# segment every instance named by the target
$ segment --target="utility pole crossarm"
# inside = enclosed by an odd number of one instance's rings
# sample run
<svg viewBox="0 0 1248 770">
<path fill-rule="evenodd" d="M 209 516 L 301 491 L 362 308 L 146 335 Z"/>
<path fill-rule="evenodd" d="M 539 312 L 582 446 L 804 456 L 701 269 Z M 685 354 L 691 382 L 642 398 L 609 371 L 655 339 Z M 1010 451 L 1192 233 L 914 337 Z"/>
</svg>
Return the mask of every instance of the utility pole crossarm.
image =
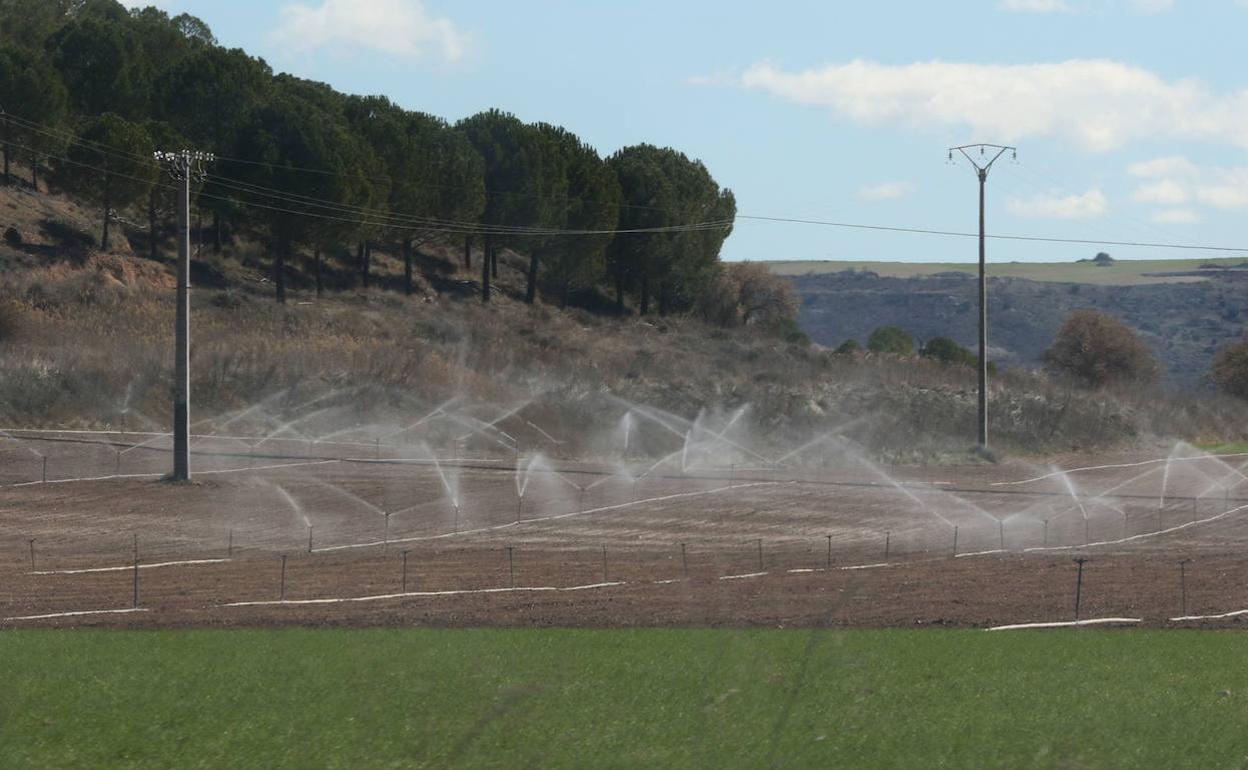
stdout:
<svg viewBox="0 0 1248 770">
<path fill-rule="evenodd" d="M 173 481 L 186 481 L 190 479 L 189 446 L 189 369 L 190 197 L 191 183 L 204 177 L 206 164 L 214 160 L 211 154 L 182 150 L 176 152 L 162 151 L 154 153 L 154 157 L 180 185 L 177 192 L 179 217 L 176 289 L 176 315 L 174 417 L 174 465 L 171 477 Z"/>
<path fill-rule="evenodd" d="M 993 165 L 1005 152 L 1010 152 L 1013 160 L 1017 160 L 1017 149 L 1012 146 L 979 143 L 948 148 L 948 163 L 954 163 L 954 151 L 959 152 L 970 163 L 976 174 L 979 184 L 979 266 L 978 299 L 979 304 L 978 347 L 979 356 L 978 369 L 977 446 L 980 451 L 988 448 L 987 378 L 988 374 L 987 326 L 986 263 L 985 206 L 985 188 L 988 174 Z"/>
</svg>

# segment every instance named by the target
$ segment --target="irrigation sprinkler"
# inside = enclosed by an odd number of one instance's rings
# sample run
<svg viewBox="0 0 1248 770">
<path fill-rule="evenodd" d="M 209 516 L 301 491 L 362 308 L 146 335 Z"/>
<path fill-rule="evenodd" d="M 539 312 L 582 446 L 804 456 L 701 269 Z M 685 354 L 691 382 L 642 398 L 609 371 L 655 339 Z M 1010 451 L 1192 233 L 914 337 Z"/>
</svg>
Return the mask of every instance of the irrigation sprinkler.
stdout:
<svg viewBox="0 0 1248 770">
<path fill-rule="evenodd" d="M 1179 561 L 1180 573 L 1181 603 L 1181 616 L 1187 616 L 1186 592 L 1185 569 L 1185 565 L 1191 561 L 1191 559 L 1183 559 Z"/>
<path fill-rule="evenodd" d="M 280 586 L 279 591 L 279 601 L 285 601 L 286 585 L 286 577 L 287 555 L 283 553 L 280 557 L 281 561 Z"/>
<path fill-rule="evenodd" d="M 1048 547 L 1048 533 L 1049 519 L 1042 519 L 1043 527 L 1043 546 Z"/>
<path fill-rule="evenodd" d="M 605 545 L 602 549 L 603 582 L 608 582 L 608 564 L 607 549 Z"/>
<path fill-rule="evenodd" d="M 31 570 L 32 572 L 35 571 L 35 549 L 34 547 L 35 541 L 34 537 L 29 540 L 29 550 Z"/>
<path fill-rule="evenodd" d="M 514 589 L 515 585 L 514 574 L 514 546 L 507 546 L 509 569 L 509 586 Z"/>
<path fill-rule="evenodd" d="M 884 553 L 884 558 L 886 562 L 889 558 L 891 547 L 891 531 L 886 531 L 886 539 Z"/>
<path fill-rule="evenodd" d="M 121 450 L 116 450 L 115 459 L 115 475 L 120 475 L 121 467 Z"/>
<path fill-rule="evenodd" d="M 133 579 L 132 604 L 133 608 L 138 608 L 139 604 L 139 558 L 138 560 L 137 550 L 133 562 Z"/>
<path fill-rule="evenodd" d="M 1003 551 L 1005 550 L 1004 537 L 1004 522 L 1003 518 L 998 520 L 999 528 L 999 549 Z"/>
<path fill-rule="evenodd" d="M 460 511 L 460 506 L 456 503 L 454 506 L 454 532 L 457 533 L 459 532 Z"/>
<path fill-rule="evenodd" d="M 957 557 L 958 549 L 958 539 L 959 529 L 957 525 L 954 525 L 953 532 L 953 556 Z"/>
<path fill-rule="evenodd" d="M 735 474 L 736 464 L 735 462 L 730 465 L 730 482 L 735 482 Z"/>
<path fill-rule="evenodd" d="M 231 527 L 228 531 L 227 540 L 227 558 L 232 560 L 233 544 L 233 530 Z"/>
<path fill-rule="evenodd" d="M 388 546 L 390 535 L 390 522 L 391 512 L 385 511 L 387 512 L 383 512 L 384 523 L 383 542 L 384 545 Z"/>
<path fill-rule="evenodd" d="M 831 570 L 832 564 L 832 535 L 824 535 L 827 541 L 826 558 L 826 568 Z"/>
<path fill-rule="evenodd" d="M 308 536 L 307 543 L 307 552 L 312 555 L 313 551 L 313 526 L 309 524 L 307 527 L 307 532 Z"/>
<path fill-rule="evenodd" d="M 381 459 L 381 438 L 376 439 L 375 459 Z"/>
<path fill-rule="evenodd" d="M 689 571 L 687 555 L 687 548 L 685 543 L 680 543 L 681 555 L 684 579 L 689 580 Z"/>
<path fill-rule="evenodd" d="M 401 593 L 407 593 L 407 586 L 408 556 L 411 551 L 406 549 L 401 551 L 402 561 L 401 586 Z"/>
<path fill-rule="evenodd" d="M 1074 612 L 1075 619 L 1077 622 L 1080 618 L 1081 593 L 1083 570 L 1083 566 L 1087 559 L 1083 557 L 1079 557 L 1072 560 L 1078 565 Z"/>
<path fill-rule="evenodd" d="M 518 499 L 516 517 L 516 521 L 519 522 L 522 516 L 522 511 L 524 499 L 524 496 L 521 492 L 518 496 Z"/>
<path fill-rule="evenodd" d="M 632 500 L 635 504 L 638 498 L 637 493 L 637 489 L 638 479 L 632 479 Z"/>
<path fill-rule="evenodd" d="M 578 506 L 578 513 L 584 513 L 585 509 L 585 501 L 586 491 L 587 491 L 585 487 L 579 487 Z"/>
<path fill-rule="evenodd" d="M 1199 513 L 1198 504 L 1198 499 L 1193 495 L 1192 502 L 1192 521 L 1196 521 L 1198 517 Z"/>
<path fill-rule="evenodd" d="M 46 455 L 42 457 L 42 480 L 45 484 L 47 481 L 47 472 L 48 458 Z"/>
<path fill-rule="evenodd" d="M 254 466 L 255 448 L 256 445 L 254 443 L 249 446 L 248 467 L 250 469 Z"/>
<path fill-rule="evenodd" d="M 760 572 L 764 570 L 763 547 L 763 542 L 761 538 L 757 538 L 757 555 L 758 569 Z"/>
<path fill-rule="evenodd" d="M 1085 527 L 1085 545 L 1088 545 L 1090 542 L 1090 528 L 1089 519 L 1085 517 L 1084 519 Z"/>
</svg>

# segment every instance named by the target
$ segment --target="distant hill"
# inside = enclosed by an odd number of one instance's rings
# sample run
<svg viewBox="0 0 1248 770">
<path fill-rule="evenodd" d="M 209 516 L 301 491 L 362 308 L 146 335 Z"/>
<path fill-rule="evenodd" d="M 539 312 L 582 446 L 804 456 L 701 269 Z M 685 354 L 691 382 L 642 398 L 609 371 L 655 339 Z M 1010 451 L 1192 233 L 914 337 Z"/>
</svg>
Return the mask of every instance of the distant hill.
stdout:
<svg viewBox="0 0 1248 770">
<path fill-rule="evenodd" d="M 990 356 L 1005 366 L 1036 366 L 1064 317 L 1073 309 L 1090 307 L 1114 314 L 1137 330 L 1162 361 L 1168 385 L 1198 387 L 1216 348 L 1243 335 L 1248 314 L 1248 272 L 1242 259 L 1195 260 L 1119 261 L 1106 268 L 1093 262 L 1054 264 L 1018 263 L 989 265 L 989 310 Z M 774 271 L 791 277 L 802 301 L 799 323 L 815 342 L 832 347 L 851 337 L 863 342 L 875 327 L 894 324 L 906 328 L 919 339 L 946 335 L 970 347 L 976 340 L 976 265 L 970 264 L 787 262 L 773 264 Z"/>
<path fill-rule="evenodd" d="M 988 276 L 996 278 L 1016 278 L 1045 282 L 1132 286 L 1162 283 L 1177 283 L 1207 280 L 1224 271 L 1239 270 L 1248 274 L 1248 261 L 1241 257 L 1212 259 L 1127 260 L 1115 260 L 1104 266 L 1092 259 L 1057 263 L 989 263 Z M 946 273 L 961 273 L 977 275 L 977 265 L 973 263 L 916 263 L 861 261 L 813 261 L 776 261 L 767 263 L 774 273 L 790 276 L 815 276 L 851 271 L 868 271 L 883 277 L 905 278 L 934 276 Z"/>
</svg>

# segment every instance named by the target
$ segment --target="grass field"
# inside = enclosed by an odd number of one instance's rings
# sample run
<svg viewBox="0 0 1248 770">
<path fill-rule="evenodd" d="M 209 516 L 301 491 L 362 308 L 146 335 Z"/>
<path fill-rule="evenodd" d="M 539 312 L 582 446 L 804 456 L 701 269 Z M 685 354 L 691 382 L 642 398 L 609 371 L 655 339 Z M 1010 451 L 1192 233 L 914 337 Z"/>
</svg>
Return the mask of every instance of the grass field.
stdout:
<svg viewBox="0 0 1248 770">
<path fill-rule="evenodd" d="M 1229 267 L 1244 264 L 1244 258 L 1213 258 L 1209 259 L 1122 260 L 1109 267 L 1098 267 L 1090 263 L 1067 262 L 1059 263 L 990 263 L 987 269 L 990 277 L 1009 277 L 1048 282 L 1063 282 L 1105 285 L 1138 285 L 1203 280 L 1198 276 L 1168 276 L 1155 274 L 1196 272 L 1202 264 L 1217 264 Z M 766 263 L 772 271 L 782 275 L 816 275 L 850 270 L 871 271 L 883 276 L 904 278 L 926 276 L 946 272 L 977 274 L 978 268 L 975 263 L 919 263 L 852 261 L 777 261 Z"/>
<path fill-rule="evenodd" d="M 1248 670 L 1236 664 L 1248 650 L 1248 638 L 1239 633 L 1159 632 L 806 631 L 650 630 L 332 630 L 129 632 L 6 632 L 0 635 L 0 762 L 5 768 L 192 767 L 272 768 L 587 767 L 1242 767 L 1248 759 Z"/>
</svg>

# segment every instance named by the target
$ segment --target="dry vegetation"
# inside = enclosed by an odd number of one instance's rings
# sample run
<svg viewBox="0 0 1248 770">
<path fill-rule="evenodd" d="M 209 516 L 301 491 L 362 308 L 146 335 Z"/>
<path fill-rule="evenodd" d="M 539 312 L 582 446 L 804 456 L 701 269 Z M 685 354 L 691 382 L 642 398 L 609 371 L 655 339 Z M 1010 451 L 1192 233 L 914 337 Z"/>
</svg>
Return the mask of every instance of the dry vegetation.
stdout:
<svg viewBox="0 0 1248 770">
<path fill-rule="evenodd" d="M 193 314 L 193 420 L 236 410 L 276 393 L 292 394 L 281 403 L 295 403 L 336 391 L 372 394 L 356 400 L 362 411 L 385 407 L 405 412 L 458 395 L 477 403 L 507 407 L 536 396 L 542 420 L 575 437 L 608 430 L 621 413 L 611 394 L 692 417 L 701 410 L 752 405 L 749 419 L 763 441 L 785 446 L 852 420 L 848 434 L 882 457 L 904 462 L 961 453 L 973 442 L 974 371 L 913 357 L 832 354 L 760 323 L 722 329 L 693 318 L 614 318 L 574 308 L 530 307 L 514 300 L 522 288 L 522 260 L 505 254 L 500 275 L 501 297 L 487 307 L 474 300 L 470 273 L 461 272 L 453 250 L 427 246 L 421 260 L 420 292 L 410 298 L 385 287 L 394 285 L 402 264 L 386 255 L 374 255 L 375 289 L 337 291 L 317 301 L 297 273 L 292 304 L 277 306 L 262 279 L 265 256 L 256 246 L 242 245 L 233 259 L 206 257 L 197 264 Z M 7 426 L 158 428 L 169 411 L 173 282 L 169 266 L 130 255 L 124 242 L 117 253 L 100 254 L 65 235 L 54 245 L 47 222 L 62 221 L 69 232 L 82 214 L 59 202 L 66 211 L 29 208 L 26 220 L 13 216 L 27 243 L 21 249 L 0 248 L 9 269 L 0 279 L 0 420 Z M 1007 373 L 994 383 L 991 431 L 997 447 L 1024 454 L 1132 444 L 1162 436 L 1204 441 L 1242 441 L 1248 408 L 1227 399 L 1132 391 L 1086 391 L 1022 370 Z M 586 449 L 571 442 L 565 452 Z"/>
<path fill-rule="evenodd" d="M 488 306 L 454 299 L 411 300 L 389 293 L 340 297 L 282 307 L 243 291 L 198 291 L 194 307 L 193 396 L 197 417 L 238 409 L 279 390 L 295 390 L 303 398 L 364 385 L 398 406 L 406 400 L 434 404 L 456 394 L 486 404 L 509 405 L 536 393 L 555 424 L 608 426 L 618 415 L 605 399 L 608 392 L 692 417 L 702 407 L 752 405 L 757 427 L 781 443 L 854 418 L 867 416 L 850 434 L 883 455 L 923 456 L 964 449 L 974 407 L 973 370 L 914 358 L 840 356 L 779 340 L 771 333 L 746 327 L 724 332 L 691 319 L 611 320 L 579 310 L 559 311 L 501 301 Z M 98 256 L 75 268 L 60 265 L 14 273 L 3 280 L 5 342 L 0 347 L 0 415 L 9 426 L 117 427 L 127 406 L 133 414 L 166 415 L 171 357 L 172 304 L 169 277 L 164 268 L 127 257 Z M 1243 407 L 1221 399 L 1084 391 L 1055 383 L 1043 375 L 1014 371 L 998 381 L 994 394 L 993 431 L 997 442 L 1013 450 L 1029 452 L 1122 444 L 1158 435 L 1203 440 L 1242 439 Z"/>
</svg>

